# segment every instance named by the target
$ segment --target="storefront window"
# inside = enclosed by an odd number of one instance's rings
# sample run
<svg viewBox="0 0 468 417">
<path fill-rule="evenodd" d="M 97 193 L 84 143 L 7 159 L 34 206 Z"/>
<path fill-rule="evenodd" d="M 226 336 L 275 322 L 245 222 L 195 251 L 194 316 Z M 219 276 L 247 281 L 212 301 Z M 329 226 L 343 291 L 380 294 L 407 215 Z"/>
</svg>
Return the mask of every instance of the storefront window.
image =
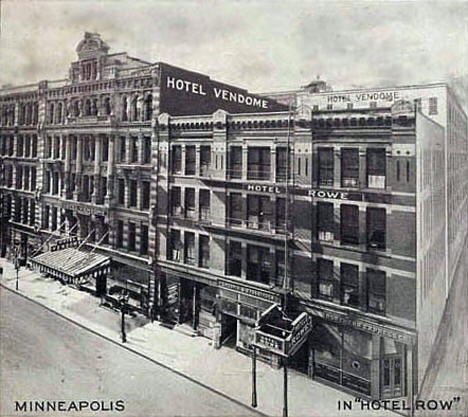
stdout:
<svg viewBox="0 0 468 417">
<path fill-rule="evenodd" d="M 322 378 L 340 385 L 346 386 L 354 391 L 370 395 L 370 370 L 372 346 L 372 335 L 350 328 L 342 328 L 336 325 L 325 323 L 319 323 L 315 327 L 312 337 L 312 345 L 314 349 L 314 373 L 316 377 Z"/>
</svg>

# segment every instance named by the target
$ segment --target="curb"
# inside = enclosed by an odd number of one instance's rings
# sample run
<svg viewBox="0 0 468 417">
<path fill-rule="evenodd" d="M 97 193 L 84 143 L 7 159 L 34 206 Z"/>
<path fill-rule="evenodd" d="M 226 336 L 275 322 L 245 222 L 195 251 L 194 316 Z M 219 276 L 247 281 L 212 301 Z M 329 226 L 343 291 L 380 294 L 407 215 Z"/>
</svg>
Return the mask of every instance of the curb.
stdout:
<svg viewBox="0 0 468 417">
<path fill-rule="evenodd" d="M 145 359 L 190 381 L 242 407 L 261 416 L 270 417 L 269 415 L 257 410 L 246 404 L 229 396 L 226 394 L 199 381 L 188 375 L 183 373 L 136 350 L 112 339 L 58 312 L 34 299 L 11 288 L 0 282 L 0 287 L 25 299 L 39 306 L 61 318 L 109 342 Z"/>
</svg>

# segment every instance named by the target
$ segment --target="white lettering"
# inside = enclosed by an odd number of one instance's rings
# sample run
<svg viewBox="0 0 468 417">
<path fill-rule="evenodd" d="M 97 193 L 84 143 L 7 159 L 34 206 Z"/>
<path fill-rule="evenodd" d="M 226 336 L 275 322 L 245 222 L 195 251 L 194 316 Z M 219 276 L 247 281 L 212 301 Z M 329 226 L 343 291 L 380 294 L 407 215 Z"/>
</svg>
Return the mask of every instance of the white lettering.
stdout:
<svg viewBox="0 0 468 417">
<path fill-rule="evenodd" d="M 214 89 L 215 97 L 218 98 L 220 98 L 222 90 L 215 88 Z"/>
<path fill-rule="evenodd" d="M 181 90 L 183 90 L 184 86 L 184 81 L 180 79 L 177 79 L 175 83 L 175 85 L 176 89 Z"/>
<path fill-rule="evenodd" d="M 173 77 L 169 77 L 168 75 L 167 80 L 167 87 L 170 88 L 175 88 L 175 79 Z"/>
</svg>

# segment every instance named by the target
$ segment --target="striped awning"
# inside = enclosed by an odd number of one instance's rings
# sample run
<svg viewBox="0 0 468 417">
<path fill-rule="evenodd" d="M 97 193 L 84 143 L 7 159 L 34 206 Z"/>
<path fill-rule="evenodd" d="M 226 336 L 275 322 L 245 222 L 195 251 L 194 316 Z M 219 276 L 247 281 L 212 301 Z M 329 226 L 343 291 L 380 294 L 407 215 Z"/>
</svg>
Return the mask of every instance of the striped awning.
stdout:
<svg viewBox="0 0 468 417">
<path fill-rule="evenodd" d="M 66 249 L 50 252 L 43 253 L 31 259 L 32 264 L 40 265 L 57 271 L 71 277 L 78 277 L 88 273 L 106 264 L 110 261 L 109 257 L 99 254 L 76 249 L 77 248 L 66 248 Z"/>
</svg>

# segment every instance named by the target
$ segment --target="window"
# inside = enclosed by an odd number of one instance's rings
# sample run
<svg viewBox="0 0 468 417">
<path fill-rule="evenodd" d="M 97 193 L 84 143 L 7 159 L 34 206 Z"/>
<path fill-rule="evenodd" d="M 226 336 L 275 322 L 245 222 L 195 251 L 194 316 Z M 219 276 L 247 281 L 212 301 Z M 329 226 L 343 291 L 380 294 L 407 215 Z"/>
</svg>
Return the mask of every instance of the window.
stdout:
<svg viewBox="0 0 468 417">
<path fill-rule="evenodd" d="M 242 147 L 240 146 L 233 146 L 231 147 L 230 148 L 230 156 L 229 154 L 230 160 L 230 178 L 235 179 L 241 179 L 242 177 Z"/>
<path fill-rule="evenodd" d="M 117 221 L 116 240 L 116 245 L 119 249 L 120 248 L 122 247 L 123 239 L 123 221 L 119 220 Z"/>
<path fill-rule="evenodd" d="M 385 188 L 386 162 L 386 154 L 384 148 L 368 148 L 367 151 L 367 169 L 368 187 L 381 189 Z"/>
<path fill-rule="evenodd" d="M 136 163 L 134 162 L 138 162 L 138 138 L 136 137 L 132 137 L 131 140 L 131 162 Z"/>
<path fill-rule="evenodd" d="M 196 147 L 191 145 L 192 146 L 186 146 L 185 151 L 186 151 L 185 156 L 185 175 L 195 175 L 196 171 Z"/>
<path fill-rule="evenodd" d="M 118 203 L 122 205 L 125 203 L 125 183 L 124 179 L 119 179 L 118 182 Z"/>
<path fill-rule="evenodd" d="M 195 219 L 196 215 L 195 206 L 195 189 L 193 188 L 186 188 L 185 191 L 185 217 L 191 219 Z"/>
<path fill-rule="evenodd" d="M 105 136 L 102 141 L 102 161 L 106 162 L 107 160 L 108 162 L 109 146 L 109 140 L 107 136 Z"/>
<path fill-rule="evenodd" d="M 270 268 L 271 266 L 269 249 L 263 247 L 248 245 L 247 248 L 247 280 L 256 281 L 261 283 L 268 284 L 270 279 Z"/>
<path fill-rule="evenodd" d="M 151 163 L 151 138 L 149 137 L 144 137 L 143 142 L 143 162 L 144 164 L 148 164 Z"/>
<path fill-rule="evenodd" d="M 142 198 L 141 205 L 142 209 L 149 209 L 150 205 L 150 182 L 148 181 L 143 181 L 142 184 L 142 189 L 141 200 Z"/>
<path fill-rule="evenodd" d="M 341 151 L 341 183 L 342 187 L 358 187 L 359 183 L 359 150 L 355 148 L 343 148 Z"/>
<path fill-rule="evenodd" d="M 410 161 L 407 161 L 406 164 L 406 182 L 409 182 L 410 180 Z"/>
<path fill-rule="evenodd" d="M 101 189 L 101 199 L 100 203 L 102 204 L 103 201 L 102 200 L 107 194 L 107 177 L 102 176 L 100 177 Z"/>
<path fill-rule="evenodd" d="M 172 230 L 171 229 L 169 254 L 168 255 L 170 260 L 178 262 L 180 262 L 181 258 L 181 254 L 182 244 L 180 237 L 180 231 L 178 230 Z"/>
<path fill-rule="evenodd" d="M 438 113 L 438 104 L 437 97 L 430 97 L 429 100 L 429 115 L 437 115 Z"/>
<path fill-rule="evenodd" d="M 381 249 L 385 249 L 386 245 L 386 210 L 383 208 L 367 208 L 367 241 L 368 247 L 372 248 Z"/>
<path fill-rule="evenodd" d="M 185 253 L 184 255 L 185 259 L 185 263 L 192 265 L 195 265 L 196 258 L 195 249 L 195 237 L 194 233 L 190 232 L 186 232 L 184 233 L 185 241 Z"/>
<path fill-rule="evenodd" d="M 385 294 L 386 290 L 385 279 L 385 272 L 371 269 L 367 269 L 368 295 L 368 310 L 375 313 L 380 314 L 385 314 Z"/>
<path fill-rule="evenodd" d="M 341 281 L 341 301 L 343 304 L 355 307 L 359 306 L 359 271 L 358 266 L 350 264 L 345 263 L 341 263 L 340 269 Z"/>
<path fill-rule="evenodd" d="M 276 201 L 276 231 L 284 233 L 286 230 L 286 199 L 284 198 L 277 198 Z"/>
<path fill-rule="evenodd" d="M 334 229 L 335 231 L 334 222 L 334 208 L 333 203 L 325 203 L 319 202 L 317 205 L 317 221 L 318 239 L 325 241 L 334 241 Z"/>
<path fill-rule="evenodd" d="M 241 225 L 244 218 L 243 211 L 243 203 L 242 194 L 238 193 L 231 193 L 229 199 L 230 204 L 229 215 L 230 225 Z"/>
<path fill-rule="evenodd" d="M 31 190 L 34 191 L 36 190 L 36 169 L 37 168 L 33 167 L 31 169 Z"/>
<path fill-rule="evenodd" d="M 271 167 L 270 168 L 271 158 L 271 153 L 269 147 L 249 147 L 248 152 L 248 179 L 257 180 L 269 180 Z"/>
<path fill-rule="evenodd" d="M 317 259 L 318 285 L 318 289 L 319 297 L 325 299 L 329 300 L 333 300 L 334 296 L 334 288 L 333 265 L 333 261 L 328 260 L 321 258 Z"/>
<path fill-rule="evenodd" d="M 209 175 L 209 171 L 211 160 L 211 146 L 201 146 L 200 149 L 200 176 L 207 176 Z"/>
<path fill-rule="evenodd" d="M 131 180 L 129 181 L 130 191 L 130 199 L 129 203 L 130 207 L 136 207 L 137 205 L 137 184 L 136 180 Z"/>
<path fill-rule="evenodd" d="M 128 225 L 128 250 L 130 251 L 134 251 L 135 249 L 135 229 L 136 231 L 135 223 L 129 222 Z"/>
<path fill-rule="evenodd" d="M 199 238 L 199 266 L 203 268 L 209 268 L 210 264 L 210 255 L 209 236 L 204 235 L 200 235 Z"/>
<path fill-rule="evenodd" d="M 121 162 L 125 162 L 126 160 L 126 138 L 123 136 L 121 136 L 120 139 L 120 144 L 119 157 L 119 161 Z"/>
<path fill-rule="evenodd" d="M 352 205 L 341 205 L 341 244 L 359 244 L 359 210 L 358 206 Z"/>
<path fill-rule="evenodd" d="M 179 216 L 182 214 L 181 207 L 181 188 L 179 187 L 172 187 L 171 190 L 171 214 L 174 216 Z"/>
<path fill-rule="evenodd" d="M 199 212 L 200 220 L 204 220 L 206 221 L 210 220 L 210 191 L 208 190 L 200 190 L 199 195 Z"/>
<path fill-rule="evenodd" d="M 319 175 L 319 186 L 333 186 L 334 174 L 334 161 L 333 148 L 319 148 L 318 151 Z"/>
<path fill-rule="evenodd" d="M 282 181 L 280 182 L 286 181 L 287 177 L 287 148 L 285 147 L 277 147 L 276 150 L 276 181 Z"/>
<path fill-rule="evenodd" d="M 172 147 L 172 173 L 175 174 L 181 174 L 182 170 L 182 150 L 180 145 L 177 145 Z"/>
<path fill-rule="evenodd" d="M 266 196 L 250 195 L 248 197 L 248 226 L 253 229 L 268 230 L 270 229 L 270 223 L 272 214 L 271 211 L 271 201 L 269 197 Z"/>
<path fill-rule="evenodd" d="M 396 161 L 396 177 L 398 183 L 400 180 L 400 161 Z"/>
<path fill-rule="evenodd" d="M 241 277 L 242 263 L 242 252 L 241 243 L 234 241 L 230 241 L 229 245 L 229 249 L 228 274 L 234 276 Z"/>
<path fill-rule="evenodd" d="M 140 254 L 143 255 L 147 255 L 148 253 L 148 226 L 146 225 L 142 225 L 141 228 L 140 247 Z"/>
</svg>

